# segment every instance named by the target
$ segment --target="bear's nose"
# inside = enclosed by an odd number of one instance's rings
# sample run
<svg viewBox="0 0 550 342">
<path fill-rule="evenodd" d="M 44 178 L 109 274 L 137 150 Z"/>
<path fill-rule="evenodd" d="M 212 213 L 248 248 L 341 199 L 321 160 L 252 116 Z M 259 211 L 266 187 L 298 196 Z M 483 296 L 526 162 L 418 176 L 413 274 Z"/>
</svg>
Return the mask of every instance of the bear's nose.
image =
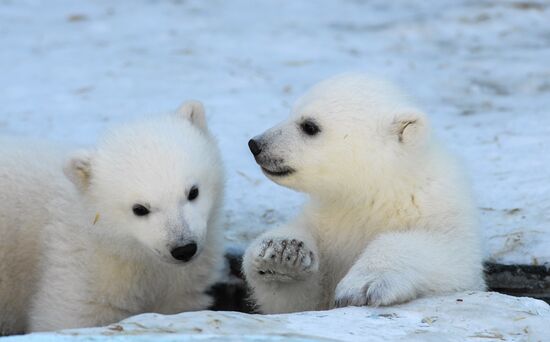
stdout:
<svg viewBox="0 0 550 342">
<path fill-rule="evenodd" d="M 256 156 L 260 154 L 261 152 L 262 151 L 260 146 L 254 139 L 250 139 L 248 143 L 249 148 L 253 155 Z"/>
<path fill-rule="evenodd" d="M 177 247 L 171 250 L 171 255 L 177 260 L 185 262 L 189 261 L 196 253 L 197 251 L 197 244 L 193 242 L 192 243 L 186 244 L 187 245 Z"/>
</svg>

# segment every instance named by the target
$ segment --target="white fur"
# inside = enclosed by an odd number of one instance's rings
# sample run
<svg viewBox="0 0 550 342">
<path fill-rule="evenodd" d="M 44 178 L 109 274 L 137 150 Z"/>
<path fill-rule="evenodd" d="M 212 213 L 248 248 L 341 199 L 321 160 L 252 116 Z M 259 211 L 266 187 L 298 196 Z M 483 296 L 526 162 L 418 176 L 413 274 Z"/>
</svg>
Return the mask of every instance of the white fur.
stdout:
<svg viewBox="0 0 550 342">
<path fill-rule="evenodd" d="M 245 253 L 243 268 L 260 311 L 274 313 L 322 309 L 348 305 L 389 305 L 410 300 L 419 296 L 454 291 L 484 289 L 480 246 L 475 212 L 466 182 L 459 167 L 431 133 L 427 117 L 403 94 L 391 84 L 362 75 L 345 74 L 320 82 L 298 101 L 289 119 L 255 138 L 262 151 L 256 158 L 267 176 L 277 183 L 309 194 L 311 199 L 301 214 L 293 223 L 265 233 L 256 239 Z M 306 119 L 316 122 L 321 130 L 316 136 L 307 136 L 299 126 Z M 283 177 L 271 173 L 290 169 L 296 171 Z"/>
<path fill-rule="evenodd" d="M 172 115 L 146 119 L 115 128 L 106 135 L 95 149 L 77 152 L 67 159 L 57 148 L 19 143 L 3 144 L 0 159 L 0 236 L 0 332 L 4 334 L 29 331 L 43 331 L 108 324 L 138 313 L 153 312 L 168 314 L 208 308 L 212 299 L 204 293 L 210 285 L 218 280 L 223 262 L 223 253 L 218 217 L 223 193 L 223 178 L 220 154 L 215 142 L 207 130 L 202 105 L 191 101 Z M 197 242 L 198 251 L 194 258 L 186 263 L 174 259 L 170 253 L 171 249 L 189 242 Z M 137 203 L 150 206 L 151 214 L 140 217 L 133 214 L 132 206 Z M 192 202 L 186 198 L 193 185 L 199 187 L 199 196 Z"/>
</svg>

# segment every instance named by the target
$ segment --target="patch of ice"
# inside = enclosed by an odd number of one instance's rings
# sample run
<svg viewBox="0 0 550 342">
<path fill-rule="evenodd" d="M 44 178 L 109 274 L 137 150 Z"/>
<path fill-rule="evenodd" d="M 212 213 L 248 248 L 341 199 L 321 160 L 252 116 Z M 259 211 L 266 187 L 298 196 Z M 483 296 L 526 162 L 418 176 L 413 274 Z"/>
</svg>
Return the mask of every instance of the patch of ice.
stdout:
<svg viewBox="0 0 550 342">
<path fill-rule="evenodd" d="M 107 339 L 117 341 L 203 341 L 207 340 L 226 341 L 366 341 L 381 342 L 401 340 L 412 341 L 540 341 L 547 340 L 550 335 L 550 306 L 542 301 L 529 298 L 518 298 L 495 293 L 473 292 L 421 299 L 405 304 L 386 308 L 352 307 L 325 311 L 275 315 L 255 315 L 232 312 L 215 312 L 209 311 L 191 312 L 168 316 L 156 314 L 144 314 L 101 328 L 68 330 L 55 333 L 38 333 L 22 336 L 6 338 L 5 342 L 30 341 L 99 341 Z"/>
</svg>

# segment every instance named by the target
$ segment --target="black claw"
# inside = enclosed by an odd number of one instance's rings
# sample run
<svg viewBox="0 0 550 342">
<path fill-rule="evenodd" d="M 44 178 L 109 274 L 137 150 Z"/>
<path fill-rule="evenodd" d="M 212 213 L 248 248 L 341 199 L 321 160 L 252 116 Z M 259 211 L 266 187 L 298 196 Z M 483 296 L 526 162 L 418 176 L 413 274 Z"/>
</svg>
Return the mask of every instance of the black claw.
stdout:
<svg viewBox="0 0 550 342">
<path fill-rule="evenodd" d="M 351 303 L 351 302 L 350 298 L 343 298 L 339 300 L 338 301 L 338 307 L 344 307 L 353 305 Z"/>
<path fill-rule="evenodd" d="M 315 258 L 314 253 L 310 251 L 309 255 L 310 257 L 311 262 L 310 265 L 311 266 L 315 263 L 315 259 L 313 258 Z"/>
<path fill-rule="evenodd" d="M 282 262 L 283 260 L 283 256 L 285 251 L 287 247 L 287 241 L 285 240 L 283 240 L 281 244 L 282 245 L 282 249 L 280 253 L 280 258 L 279 262 Z"/>
<path fill-rule="evenodd" d="M 258 274 L 263 275 L 265 275 L 266 272 L 262 271 L 258 271 Z"/>
</svg>

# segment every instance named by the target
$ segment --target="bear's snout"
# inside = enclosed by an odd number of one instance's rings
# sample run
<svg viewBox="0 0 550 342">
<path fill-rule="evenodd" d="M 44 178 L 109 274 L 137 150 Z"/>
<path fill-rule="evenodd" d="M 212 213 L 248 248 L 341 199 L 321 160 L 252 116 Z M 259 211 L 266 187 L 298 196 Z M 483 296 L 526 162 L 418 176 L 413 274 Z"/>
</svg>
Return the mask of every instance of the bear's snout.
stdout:
<svg viewBox="0 0 550 342">
<path fill-rule="evenodd" d="M 255 156 L 259 155 L 262 151 L 260 144 L 255 140 L 254 139 L 250 139 L 248 143 L 249 148 L 252 154 Z"/>
<path fill-rule="evenodd" d="M 197 251 L 197 245 L 194 241 L 185 245 L 176 247 L 170 251 L 173 258 L 180 261 L 187 262 L 193 258 Z"/>
</svg>

